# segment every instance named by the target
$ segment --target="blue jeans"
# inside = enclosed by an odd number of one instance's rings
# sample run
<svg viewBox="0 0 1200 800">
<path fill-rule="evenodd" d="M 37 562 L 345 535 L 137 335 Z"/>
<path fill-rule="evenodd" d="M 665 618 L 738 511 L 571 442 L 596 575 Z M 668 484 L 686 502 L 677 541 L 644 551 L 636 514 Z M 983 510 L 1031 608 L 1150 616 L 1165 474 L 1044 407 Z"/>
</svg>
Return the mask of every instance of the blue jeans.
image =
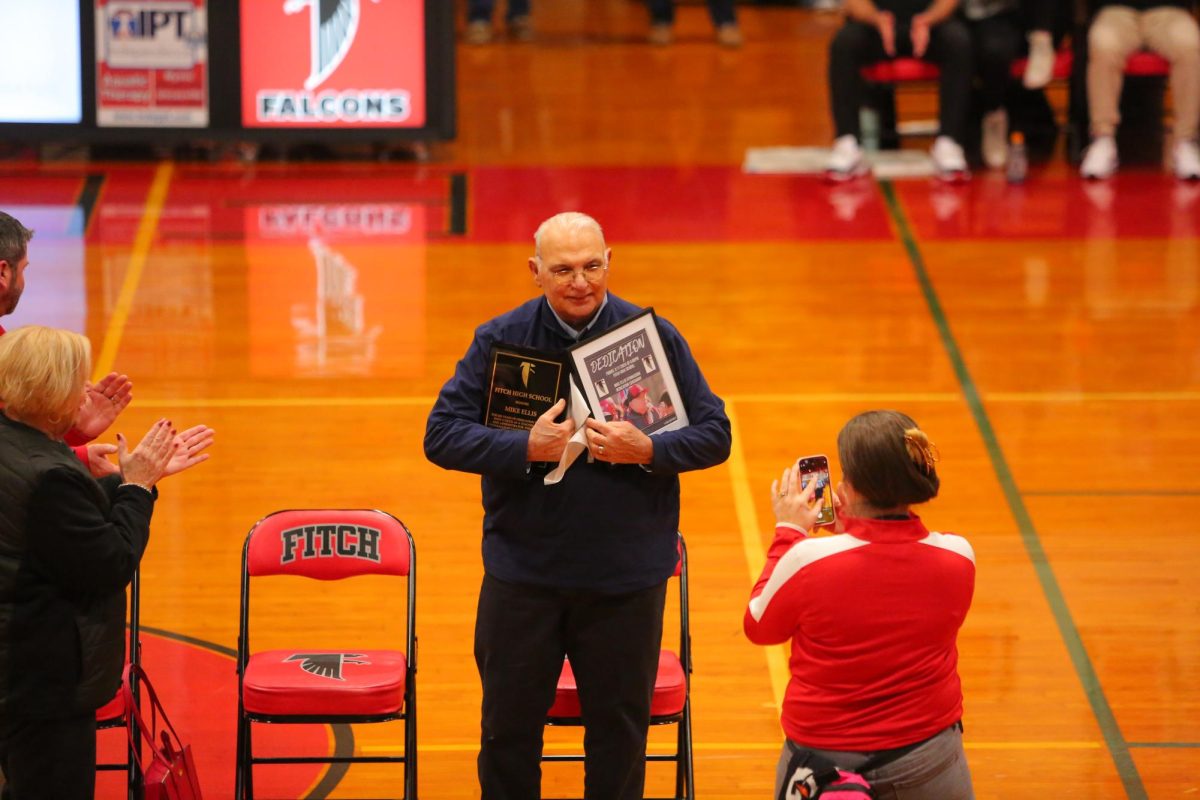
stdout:
<svg viewBox="0 0 1200 800">
<path fill-rule="evenodd" d="M 496 0 L 470 0 L 468 7 L 468 21 L 490 21 L 493 15 Z M 529 16 L 530 12 L 530 0 L 508 0 L 505 18 L 509 22 L 518 17 Z"/>
<path fill-rule="evenodd" d="M 879 800 L 974 800 L 974 794 L 970 774 L 963 747 L 961 730 L 957 724 L 935 735 L 907 754 L 881 767 L 867 771 L 864 776 L 871 784 Z M 871 753 L 813 750 L 846 771 L 854 771 L 871 757 Z M 795 745 L 785 742 L 777 768 L 776 798 L 785 778 L 785 771 Z"/>
<path fill-rule="evenodd" d="M 707 5 L 714 26 L 729 24 L 736 24 L 736 14 L 733 0 L 708 0 Z M 648 5 L 652 22 L 656 24 L 664 23 L 673 25 L 675 13 L 675 0 L 648 0 Z"/>
</svg>

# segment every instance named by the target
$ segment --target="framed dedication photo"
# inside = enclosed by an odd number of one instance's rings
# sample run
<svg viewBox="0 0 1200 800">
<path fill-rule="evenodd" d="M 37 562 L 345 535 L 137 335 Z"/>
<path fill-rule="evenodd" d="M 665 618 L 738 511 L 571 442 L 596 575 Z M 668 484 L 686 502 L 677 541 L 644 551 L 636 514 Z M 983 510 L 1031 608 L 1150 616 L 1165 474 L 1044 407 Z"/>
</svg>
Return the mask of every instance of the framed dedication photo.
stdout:
<svg viewBox="0 0 1200 800">
<path fill-rule="evenodd" d="M 512 345 L 498 344 L 493 346 L 489 357 L 488 380 L 484 424 L 489 427 L 503 429 L 527 430 L 532 428 L 538 418 L 566 394 L 568 369 L 564 359 L 538 350 Z"/>
<path fill-rule="evenodd" d="M 648 435 L 688 426 L 686 411 L 658 332 L 653 309 L 648 309 L 593 338 L 573 346 L 569 351 L 575 371 L 593 414 L 598 420 L 613 421 L 628 420 Z"/>
</svg>

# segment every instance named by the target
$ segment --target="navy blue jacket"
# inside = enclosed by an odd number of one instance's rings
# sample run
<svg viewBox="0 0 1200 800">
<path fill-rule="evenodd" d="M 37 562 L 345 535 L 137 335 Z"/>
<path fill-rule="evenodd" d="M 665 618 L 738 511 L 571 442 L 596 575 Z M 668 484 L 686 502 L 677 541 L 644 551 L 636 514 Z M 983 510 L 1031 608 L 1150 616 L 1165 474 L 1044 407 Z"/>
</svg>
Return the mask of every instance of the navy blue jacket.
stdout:
<svg viewBox="0 0 1200 800">
<path fill-rule="evenodd" d="M 658 316 L 658 329 L 689 419 L 689 427 L 652 435 L 654 450 L 649 472 L 640 466 L 587 462 L 585 453 L 569 468 L 560 484 L 545 486 L 542 474 L 530 470 L 526 459 L 528 432 L 494 429 L 483 426 L 487 364 L 492 344 L 503 343 L 562 353 L 573 343 L 542 296 L 480 326 L 466 355 L 458 362 L 454 376 L 444 385 L 429 416 L 424 444 L 426 457 L 443 468 L 481 474 L 484 512 L 483 560 L 487 574 L 512 582 L 617 593 L 638 590 L 661 583 L 672 574 L 677 559 L 675 539 L 679 520 L 679 473 L 720 464 L 729 456 L 732 431 L 721 400 L 711 392 L 684 339 L 670 323 Z M 644 310 L 611 294 L 592 330 L 599 333 Z"/>
</svg>

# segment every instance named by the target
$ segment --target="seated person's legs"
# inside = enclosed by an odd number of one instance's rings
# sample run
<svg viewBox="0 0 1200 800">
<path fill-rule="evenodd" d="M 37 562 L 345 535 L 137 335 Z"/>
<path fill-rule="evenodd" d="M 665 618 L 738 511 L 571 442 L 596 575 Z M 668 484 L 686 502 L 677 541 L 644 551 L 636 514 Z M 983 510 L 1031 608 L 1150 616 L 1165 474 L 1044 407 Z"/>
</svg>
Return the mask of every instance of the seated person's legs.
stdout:
<svg viewBox="0 0 1200 800">
<path fill-rule="evenodd" d="M 939 135 L 931 152 L 938 172 L 946 178 L 966 172 L 966 164 L 961 145 L 965 139 L 973 68 L 973 59 L 970 34 L 965 23 L 957 18 L 949 18 L 932 29 L 926 58 L 940 66 L 939 97 Z"/>
<path fill-rule="evenodd" d="M 463 39 L 470 44 L 484 44 L 493 40 L 495 34 L 492 22 L 495 0 L 470 0 L 468 4 L 467 27 Z"/>
<path fill-rule="evenodd" d="M 1003 13 L 969 23 L 975 52 L 976 68 L 979 79 L 979 97 L 984 116 L 983 121 L 982 152 L 985 163 L 990 167 L 996 168 L 1004 165 L 1006 159 L 1008 119 L 1004 102 L 1010 81 L 1011 65 L 1019 52 L 1022 34 L 1018 16 L 1014 13 Z"/>
<path fill-rule="evenodd" d="M 1142 27 L 1148 48 L 1160 54 L 1171 63 L 1170 86 L 1174 103 L 1174 142 L 1172 150 L 1172 164 L 1177 176 L 1186 179 L 1200 179 L 1200 156 L 1196 142 L 1200 117 L 1200 29 L 1194 17 L 1182 9 L 1164 6 L 1143 12 Z"/>
<path fill-rule="evenodd" d="M 1057 26 L 1065 6 L 1064 0 L 1026 0 L 1023 4 L 1028 30 L 1029 53 L 1023 78 L 1023 82 L 1026 88 L 1035 89 L 1044 87 L 1052 79 L 1055 56 L 1053 33 Z"/>
<path fill-rule="evenodd" d="M 1115 139 L 1115 133 L 1119 120 L 1119 105 L 1126 59 L 1142 45 L 1137 12 L 1127 7 L 1109 6 L 1102 9 L 1093 21 L 1088 33 L 1089 54 L 1088 58 L 1087 83 L 1091 133 L 1093 141 L 1084 157 L 1080 172 L 1085 178 L 1106 178 L 1115 171 L 1118 163 Z"/>
<path fill-rule="evenodd" d="M 827 171 L 835 179 L 848 178 L 863 174 L 866 170 L 860 145 L 859 110 L 862 100 L 862 80 L 858 72 L 862 66 L 887 58 L 879 32 L 872 26 L 853 20 L 847 20 L 831 42 L 828 72 L 829 94 L 835 130 L 834 150 Z"/>
</svg>

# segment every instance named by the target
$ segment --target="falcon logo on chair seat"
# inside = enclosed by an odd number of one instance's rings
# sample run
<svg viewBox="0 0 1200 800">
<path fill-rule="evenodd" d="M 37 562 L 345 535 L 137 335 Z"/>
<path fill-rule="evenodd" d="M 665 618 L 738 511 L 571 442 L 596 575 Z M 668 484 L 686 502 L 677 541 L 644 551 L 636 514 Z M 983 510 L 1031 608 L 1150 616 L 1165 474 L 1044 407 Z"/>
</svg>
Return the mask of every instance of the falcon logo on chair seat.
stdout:
<svg viewBox="0 0 1200 800">
<path fill-rule="evenodd" d="M 357 558 L 380 562 L 379 540 L 381 533 L 378 529 L 347 524 L 321 524 L 288 529 L 281 532 L 282 548 L 280 564 L 292 563 L 298 558 L 302 559 L 334 557 Z"/>
<path fill-rule="evenodd" d="M 363 654 L 339 653 L 321 653 L 309 654 L 297 653 L 284 660 L 287 662 L 300 661 L 300 667 L 305 671 L 317 676 L 341 681 L 345 680 L 342 675 L 342 668 L 344 664 L 370 664 Z"/>
</svg>

